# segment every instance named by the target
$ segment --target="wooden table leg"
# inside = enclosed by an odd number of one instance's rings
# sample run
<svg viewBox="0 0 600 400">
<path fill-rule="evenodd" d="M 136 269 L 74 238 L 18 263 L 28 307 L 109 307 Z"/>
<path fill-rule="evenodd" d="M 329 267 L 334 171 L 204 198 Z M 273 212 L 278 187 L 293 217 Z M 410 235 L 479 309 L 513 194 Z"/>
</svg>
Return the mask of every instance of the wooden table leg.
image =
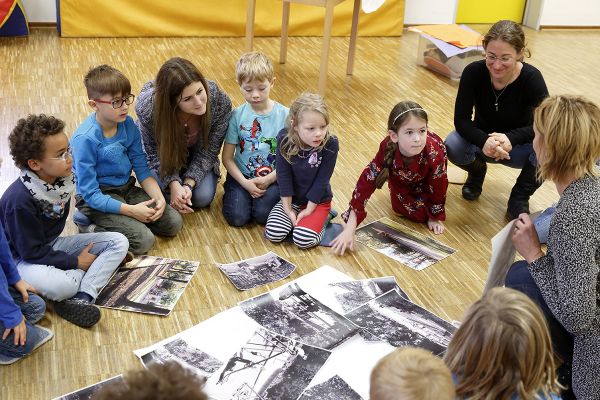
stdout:
<svg viewBox="0 0 600 400">
<path fill-rule="evenodd" d="M 246 44 L 246 52 L 252 51 L 253 46 L 254 26 L 255 14 L 255 10 L 256 0 L 247 0 L 247 9 L 246 30 L 246 34 L 245 38 Z"/>
<path fill-rule="evenodd" d="M 348 54 L 347 71 L 347 75 L 352 75 L 353 71 L 354 60 L 356 47 L 356 43 L 358 24 L 361 0 L 354 0 L 354 7 L 353 11 L 351 31 L 349 49 Z"/>
<path fill-rule="evenodd" d="M 284 0 L 283 2 L 282 17 L 282 21 L 280 49 L 280 57 L 279 62 L 282 64 L 286 63 L 287 53 L 288 32 L 289 26 L 290 3 Z"/>
<path fill-rule="evenodd" d="M 328 71 L 328 59 L 330 46 L 332 26 L 333 17 L 333 13 L 335 5 L 333 1 L 329 0 L 326 5 L 326 11 L 324 25 L 323 41 L 322 45 L 321 60 L 320 73 L 318 86 L 318 90 L 321 95 L 325 96 L 326 83 Z"/>
</svg>

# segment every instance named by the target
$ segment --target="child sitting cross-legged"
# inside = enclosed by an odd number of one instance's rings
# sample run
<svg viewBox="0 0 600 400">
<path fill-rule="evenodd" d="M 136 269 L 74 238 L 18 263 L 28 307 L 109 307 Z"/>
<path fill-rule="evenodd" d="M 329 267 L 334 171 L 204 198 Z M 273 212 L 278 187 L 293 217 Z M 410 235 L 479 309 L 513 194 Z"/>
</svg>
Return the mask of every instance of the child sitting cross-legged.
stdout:
<svg viewBox="0 0 600 400">
<path fill-rule="evenodd" d="M 51 116 L 41 115 L 30 115 L 25 119 L 20 119 L 9 136 L 10 152 L 17 167 L 21 170 L 19 178 L 9 186 L 0 199 L 0 218 L 20 277 L 37 289 L 40 295 L 55 302 L 54 307 L 56 313 L 74 324 L 88 328 L 100 320 L 100 310 L 92 304 L 100 291 L 127 255 L 128 241 L 122 234 L 110 232 L 80 234 L 69 236 L 60 236 L 65 226 L 70 205 L 70 199 L 75 186 L 75 178 L 71 171 L 72 163 L 71 151 L 67 135 L 63 132 L 64 122 Z"/>
</svg>

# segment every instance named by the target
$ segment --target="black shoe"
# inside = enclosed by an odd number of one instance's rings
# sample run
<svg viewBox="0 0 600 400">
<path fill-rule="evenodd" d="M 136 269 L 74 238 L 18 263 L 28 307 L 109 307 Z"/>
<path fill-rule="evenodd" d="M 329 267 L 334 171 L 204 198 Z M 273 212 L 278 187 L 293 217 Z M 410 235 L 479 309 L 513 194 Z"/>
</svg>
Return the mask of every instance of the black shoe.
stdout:
<svg viewBox="0 0 600 400">
<path fill-rule="evenodd" d="M 536 171 L 536 167 L 528 161 L 521 171 L 514 186 L 511 191 L 507 206 L 506 219 L 511 220 L 516 219 L 522 213 L 530 214 L 529 201 L 531 195 L 540 187 L 543 182 L 537 179 Z"/>
<path fill-rule="evenodd" d="M 72 298 L 59 302 L 55 302 L 54 307 L 55 312 L 60 316 L 70 322 L 81 327 L 88 328 L 94 325 L 99 321 L 101 316 L 99 308 L 89 302 L 79 299 Z"/>
<path fill-rule="evenodd" d="M 458 165 L 458 167 L 468 172 L 468 176 L 462 188 L 462 196 L 467 200 L 475 200 L 482 194 L 482 188 L 487 170 L 487 162 L 477 155 L 472 163 L 465 165 Z"/>
<path fill-rule="evenodd" d="M 131 251 L 127 251 L 127 253 L 122 261 L 119 265 L 119 267 L 121 267 L 125 265 L 134 259 L 134 255 Z"/>
</svg>

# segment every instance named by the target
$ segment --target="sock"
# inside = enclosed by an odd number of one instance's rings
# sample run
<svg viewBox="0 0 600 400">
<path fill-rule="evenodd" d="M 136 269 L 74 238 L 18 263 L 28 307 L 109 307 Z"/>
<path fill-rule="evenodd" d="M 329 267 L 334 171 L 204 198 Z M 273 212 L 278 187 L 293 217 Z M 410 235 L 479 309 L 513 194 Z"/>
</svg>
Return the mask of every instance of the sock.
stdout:
<svg viewBox="0 0 600 400">
<path fill-rule="evenodd" d="M 84 292 L 77 292 L 73 298 L 83 300 L 89 303 L 92 303 L 93 301 L 93 297 L 88 294 Z"/>
</svg>

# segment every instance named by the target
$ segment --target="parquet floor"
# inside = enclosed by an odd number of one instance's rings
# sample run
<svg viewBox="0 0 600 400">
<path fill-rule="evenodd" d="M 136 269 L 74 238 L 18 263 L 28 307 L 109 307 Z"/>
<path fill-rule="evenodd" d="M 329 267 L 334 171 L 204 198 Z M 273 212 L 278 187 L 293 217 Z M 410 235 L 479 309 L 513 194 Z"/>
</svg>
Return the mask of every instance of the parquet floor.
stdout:
<svg viewBox="0 0 600 400">
<path fill-rule="evenodd" d="M 215 266 L 214 262 L 230 262 L 274 251 L 299 266 L 290 280 L 325 264 L 333 266 L 356 278 L 394 275 L 403 288 L 415 301 L 448 320 L 459 319 L 466 307 L 481 295 L 490 254 L 490 239 L 504 224 L 505 204 L 518 171 L 490 165 L 483 195 L 477 202 L 467 202 L 460 196 L 460 186 L 451 185 L 448 191 L 446 232 L 437 238 L 458 250 L 456 254 L 420 272 L 413 271 L 361 245 L 351 254 L 338 258 L 323 247 L 303 252 L 288 244 L 273 245 L 262 239 L 262 229 L 256 225 L 238 229 L 227 227 L 221 214 L 223 188 L 219 183 L 215 200 L 210 208 L 185 217 L 185 228 L 179 236 L 171 240 L 160 239 L 150 254 L 200 261 L 201 266 L 172 313 L 166 318 L 104 309 L 102 321 L 90 330 L 81 329 L 49 313 L 42 323 L 55 332 L 55 338 L 29 357 L 11 366 L 0 368 L 0 399 L 48 399 L 141 366 L 132 351 L 178 333 L 247 298 L 266 291 L 264 287 L 245 292 L 238 292 Z M 39 28 L 26 38 L 0 38 L 0 154 L 5 160 L 0 177 L 0 193 L 18 176 L 8 153 L 7 136 L 18 119 L 30 113 L 50 113 L 65 120 L 68 135 L 88 114 L 82 76 L 90 66 L 107 63 L 119 68 L 130 78 L 134 93 L 138 92 L 144 82 L 153 78 L 161 64 L 171 56 L 183 56 L 195 62 L 209 79 L 215 80 L 231 97 L 237 107 L 243 100 L 234 76 L 234 63 L 244 49 L 244 38 L 152 38 L 60 39 L 52 29 Z M 359 173 L 374 154 L 386 131 L 385 125 L 389 111 L 396 102 L 405 99 L 417 100 L 428 112 L 431 128 L 444 138 L 453 127 L 452 116 L 457 83 L 415 65 L 418 42 L 418 34 L 407 32 L 401 38 L 358 38 L 354 77 L 344 75 L 348 38 L 333 38 L 327 95 L 332 117 L 332 126 L 340 139 L 341 151 L 333 178 L 334 208 L 344 211 Z M 600 31 L 527 31 L 528 42 L 533 54 L 529 61 L 542 71 L 551 93 L 578 93 L 600 103 L 600 84 L 596 67 L 600 61 Z M 290 38 L 287 65 L 276 64 L 276 82 L 272 97 L 287 106 L 303 90 L 316 90 L 320 52 L 320 38 Z M 367 223 L 385 216 L 398 220 L 391 210 L 388 189 L 375 193 L 369 204 Z M 532 210 L 541 210 L 558 199 L 553 184 L 546 183 L 531 199 Z M 279 45 L 278 38 L 257 38 L 254 46 L 277 61 Z M 399 220 L 420 233 L 428 234 L 426 226 Z M 483 33 L 488 26 L 473 26 Z M 67 233 L 76 232 L 69 222 Z"/>
</svg>

